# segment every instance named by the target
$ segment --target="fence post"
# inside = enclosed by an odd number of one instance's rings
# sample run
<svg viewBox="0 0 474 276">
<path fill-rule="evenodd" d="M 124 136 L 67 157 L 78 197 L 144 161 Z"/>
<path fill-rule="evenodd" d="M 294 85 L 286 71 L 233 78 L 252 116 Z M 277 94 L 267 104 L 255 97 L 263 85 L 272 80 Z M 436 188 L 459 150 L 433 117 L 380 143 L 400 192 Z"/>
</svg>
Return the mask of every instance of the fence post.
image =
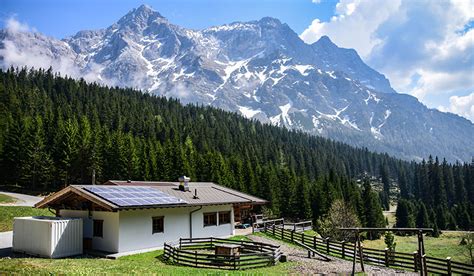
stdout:
<svg viewBox="0 0 474 276">
<path fill-rule="evenodd" d="M 275 224 L 273 224 L 272 228 L 273 236 L 275 236 Z"/>
<path fill-rule="evenodd" d="M 313 236 L 313 246 L 316 251 L 317 249 L 317 237 L 315 236 Z"/>
<path fill-rule="evenodd" d="M 303 231 L 302 236 L 302 243 L 304 244 L 305 239 L 305 235 Z"/>
<path fill-rule="evenodd" d="M 427 271 L 426 258 L 426 254 L 423 254 L 422 257 L 422 268 L 424 272 L 423 275 L 428 275 Z"/>
<path fill-rule="evenodd" d="M 447 263 L 447 274 L 450 276 L 452 275 L 451 258 L 452 257 L 447 257 L 446 259 Z"/>
<path fill-rule="evenodd" d="M 385 261 L 385 266 L 388 267 L 389 267 L 389 249 L 387 248 L 384 249 Z"/>
<path fill-rule="evenodd" d="M 330 253 L 330 249 L 329 244 L 330 246 L 329 239 L 329 238 L 330 237 L 326 238 L 326 250 L 328 255 Z"/>
<path fill-rule="evenodd" d="M 181 250 L 182 244 L 182 239 L 180 236 L 179 243 L 179 247 Z"/>
<path fill-rule="evenodd" d="M 197 251 L 195 251 L 195 267 L 197 267 L 198 266 L 197 261 Z"/>
<path fill-rule="evenodd" d="M 345 257 L 345 246 L 346 242 L 344 239 L 342 242 L 342 247 L 341 256 L 343 260 Z"/>
<path fill-rule="evenodd" d="M 236 256 L 234 251 L 233 255 L 234 265 L 234 270 L 236 270 Z"/>
<path fill-rule="evenodd" d="M 281 239 L 284 240 L 284 228 L 282 228 L 281 231 Z"/>
<path fill-rule="evenodd" d="M 292 230 L 291 233 L 291 242 L 295 241 L 294 240 L 294 230 Z"/>
<path fill-rule="evenodd" d="M 418 252 L 416 251 L 413 252 L 414 267 L 414 271 L 417 272 L 418 270 L 418 263 L 417 265 L 418 257 Z"/>
</svg>

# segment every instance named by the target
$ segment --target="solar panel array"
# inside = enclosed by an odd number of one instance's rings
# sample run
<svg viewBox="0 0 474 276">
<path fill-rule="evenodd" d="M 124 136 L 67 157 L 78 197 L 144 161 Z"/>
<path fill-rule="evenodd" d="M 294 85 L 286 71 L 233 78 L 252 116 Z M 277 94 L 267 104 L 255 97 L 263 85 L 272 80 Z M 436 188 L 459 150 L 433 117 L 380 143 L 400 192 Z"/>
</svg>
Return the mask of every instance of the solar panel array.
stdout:
<svg viewBox="0 0 474 276">
<path fill-rule="evenodd" d="M 183 204 L 187 203 L 186 201 L 170 195 L 151 187 L 135 187 L 113 186 L 95 186 L 91 187 L 84 187 L 84 189 L 112 203 L 121 207 L 134 206 L 164 205 Z"/>
</svg>

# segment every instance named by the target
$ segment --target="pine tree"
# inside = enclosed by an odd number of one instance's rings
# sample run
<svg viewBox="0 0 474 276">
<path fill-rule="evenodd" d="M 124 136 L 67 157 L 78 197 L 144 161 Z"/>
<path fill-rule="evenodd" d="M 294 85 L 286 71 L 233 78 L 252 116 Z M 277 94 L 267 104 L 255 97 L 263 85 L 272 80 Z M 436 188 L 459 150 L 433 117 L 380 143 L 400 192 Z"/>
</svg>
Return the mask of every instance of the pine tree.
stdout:
<svg viewBox="0 0 474 276">
<path fill-rule="evenodd" d="M 65 185 L 67 185 L 74 181 L 74 175 L 76 168 L 77 163 L 78 145 L 78 137 L 79 133 L 77 122 L 75 119 L 70 119 L 65 122 L 64 128 L 59 130 L 63 132 L 62 134 L 61 153 L 61 166 L 64 172 L 63 180 Z"/>
<path fill-rule="evenodd" d="M 388 168 L 387 166 L 384 162 L 380 167 L 380 172 L 381 180 L 383 185 L 383 189 L 381 197 L 382 201 L 382 205 L 385 210 L 389 210 L 390 206 L 390 182 Z"/>
<path fill-rule="evenodd" d="M 14 118 L 11 123 L 5 136 L 5 143 L 2 154 L 1 159 L 2 180 L 1 182 L 8 185 L 13 185 L 17 184 L 20 180 L 21 176 L 21 170 L 20 166 L 22 153 L 21 146 L 21 136 L 22 131 L 20 122 Z"/>
<path fill-rule="evenodd" d="M 429 219 L 428 213 L 425 204 L 422 202 L 419 203 L 418 212 L 416 218 L 416 227 L 421 228 L 425 228 L 430 227 L 431 223 Z"/>
<path fill-rule="evenodd" d="M 365 180 L 364 184 L 364 188 L 362 197 L 364 201 L 364 207 L 365 211 L 364 213 L 365 223 L 364 227 L 372 227 L 381 228 L 385 227 L 385 220 L 382 211 L 382 209 L 379 198 L 376 192 L 373 191 L 371 186 L 368 180 Z M 378 239 L 382 235 L 378 232 L 367 232 L 367 239 Z"/>
<path fill-rule="evenodd" d="M 412 210 L 412 206 L 410 206 L 410 202 L 404 199 L 400 199 L 397 206 L 396 213 L 396 227 L 401 228 L 413 228 L 415 225 L 415 221 L 413 217 Z"/>
<path fill-rule="evenodd" d="M 25 158 L 21 168 L 22 181 L 33 190 L 37 190 L 39 184 L 47 184 L 51 179 L 52 162 L 50 157 L 45 148 L 45 138 L 43 128 L 43 123 L 41 117 L 38 116 L 31 121 L 31 125 L 25 130 L 24 150 L 26 158 Z"/>
</svg>

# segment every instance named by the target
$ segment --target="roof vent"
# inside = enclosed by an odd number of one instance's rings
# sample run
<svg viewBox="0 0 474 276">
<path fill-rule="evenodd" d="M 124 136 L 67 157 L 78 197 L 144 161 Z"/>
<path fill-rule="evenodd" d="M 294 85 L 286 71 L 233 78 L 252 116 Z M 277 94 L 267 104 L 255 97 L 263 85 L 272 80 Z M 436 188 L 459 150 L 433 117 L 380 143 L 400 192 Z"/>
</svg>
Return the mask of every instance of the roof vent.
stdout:
<svg viewBox="0 0 474 276">
<path fill-rule="evenodd" d="M 190 178 L 183 175 L 184 176 L 179 177 L 178 179 L 180 183 L 179 186 L 179 190 L 184 191 L 189 191 L 189 184 L 188 184 L 191 179 Z"/>
<path fill-rule="evenodd" d="M 132 181 L 131 180 L 127 180 L 127 183 L 131 183 Z"/>
</svg>

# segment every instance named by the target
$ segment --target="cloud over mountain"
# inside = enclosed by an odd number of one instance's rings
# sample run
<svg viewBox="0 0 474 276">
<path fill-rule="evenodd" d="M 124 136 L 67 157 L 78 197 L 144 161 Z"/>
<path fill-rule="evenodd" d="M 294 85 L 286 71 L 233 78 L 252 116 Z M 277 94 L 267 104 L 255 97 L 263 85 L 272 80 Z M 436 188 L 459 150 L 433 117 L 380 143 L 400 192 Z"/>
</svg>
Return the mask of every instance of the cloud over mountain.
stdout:
<svg viewBox="0 0 474 276">
<path fill-rule="evenodd" d="M 474 31 L 471 26 L 474 19 L 474 6 L 471 1 L 455 0 L 450 1 L 408 0 L 380 1 L 364 0 L 341 0 L 336 7 L 336 15 L 328 22 L 320 22 L 317 18 L 301 35 L 302 39 L 309 43 L 324 35 L 330 35 L 339 46 L 356 49 L 370 65 L 387 75 L 396 90 L 412 94 L 430 106 L 438 106 L 446 102 L 449 97 L 460 92 L 472 91 L 474 87 L 474 78 L 472 74 L 474 67 Z"/>
</svg>

